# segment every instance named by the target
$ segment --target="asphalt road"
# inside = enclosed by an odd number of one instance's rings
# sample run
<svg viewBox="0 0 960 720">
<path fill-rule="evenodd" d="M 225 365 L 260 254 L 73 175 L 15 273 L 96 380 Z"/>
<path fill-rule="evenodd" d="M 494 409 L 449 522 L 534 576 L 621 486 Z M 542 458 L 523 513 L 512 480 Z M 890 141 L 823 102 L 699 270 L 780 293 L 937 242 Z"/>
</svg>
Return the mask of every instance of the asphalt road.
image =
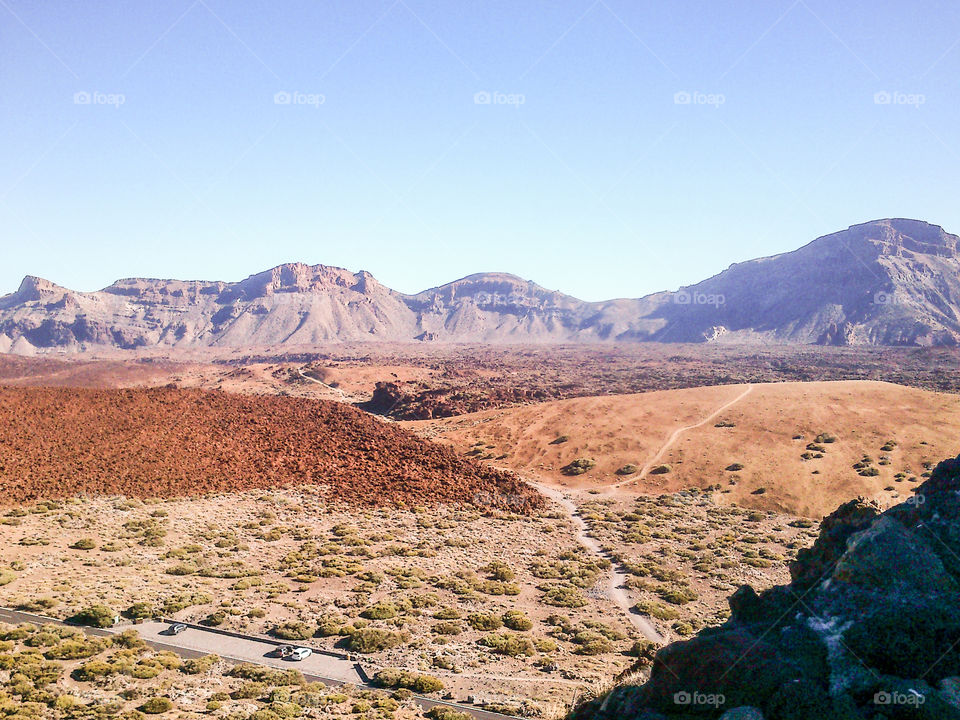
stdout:
<svg viewBox="0 0 960 720">
<path fill-rule="evenodd" d="M 133 625 L 123 625 L 108 629 L 74 626 L 62 621 L 34 614 L 0 608 L 0 622 L 15 624 L 23 623 L 68 625 L 76 627 L 93 636 L 107 637 L 129 629 L 137 630 L 147 645 L 156 650 L 173 652 L 186 660 L 215 654 L 232 664 L 244 662 L 277 668 L 300 670 L 308 682 L 318 682 L 328 685 L 351 685 L 372 687 L 363 682 L 355 664 L 351 661 L 317 652 L 302 662 L 287 661 L 270 656 L 276 651 L 277 643 L 254 637 L 226 635 L 212 631 L 191 627 L 176 636 L 163 635 L 169 627 L 169 623 L 149 622 Z M 508 716 L 472 707 L 414 695 L 414 700 L 421 708 L 450 707 L 479 720 L 510 720 Z"/>
</svg>

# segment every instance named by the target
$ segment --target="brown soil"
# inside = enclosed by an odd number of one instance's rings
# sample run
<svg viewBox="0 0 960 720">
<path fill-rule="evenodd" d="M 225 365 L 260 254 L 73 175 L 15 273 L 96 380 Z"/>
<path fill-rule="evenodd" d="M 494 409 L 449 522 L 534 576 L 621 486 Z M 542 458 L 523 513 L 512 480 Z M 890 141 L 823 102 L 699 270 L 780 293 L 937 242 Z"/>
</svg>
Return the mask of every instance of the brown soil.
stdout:
<svg viewBox="0 0 960 720">
<path fill-rule="evenodd" d="M 757 384 L 745 395 L 745 386 L 721 386 L 608 397 L 579 398 L 406 424 L 424 435 L 452 443 L 460 452 L 567 488 L 600 491 L 613 489 L 640 494 L 670 493 L 694 487 L 717 489 L 719 502 L 820 518 L 841 503 L 861 495 L 888 507 L 908 497 L 937 458 L 956 455 L 960 418 L 960 397 L 885 383 L 847 382 Z M 578 458 L 593 460 L 596 464 L 581 475 L 571 476 L 562 469 Z M 633 464 L 637 472 L 620 476 L 616 470 Z M 853 466 L 869 455 L 865 475 Z M 666 466 L 664 473 L 652 471 L 659 464 Z M 830 435 L 829 440 L 817 441 L 820 434 Z"/>
<path fill-rule="evenodd" d="M 344 405 L 325 401 L 170 389 L 106 390 L 0 387 L 0 503 L 80 494 L 173 497 L 302 483 L 325 485 L 330 498 L 369 505 L 447 501 L 483 504 L 527 512 L 542 502 L 540 496 L 509 473 L 489 468 Z"/>
</svg>

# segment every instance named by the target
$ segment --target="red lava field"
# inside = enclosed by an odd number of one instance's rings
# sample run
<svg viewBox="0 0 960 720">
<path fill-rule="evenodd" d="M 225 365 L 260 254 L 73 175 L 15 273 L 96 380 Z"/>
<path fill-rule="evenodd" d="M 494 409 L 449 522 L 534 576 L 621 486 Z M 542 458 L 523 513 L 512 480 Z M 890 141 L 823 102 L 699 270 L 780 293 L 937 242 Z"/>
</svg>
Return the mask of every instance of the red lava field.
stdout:
<svg viewBox="0 0 960 720">
<path fill-rule="evenodd" d="M 308 483 L 324 486 L 329 499 L 367 505 L 465 502 L 524 512 L 541 505 L 541 496 L 508 473 L 489 468 L 355 409 L 328 401 L 159 388 L 114 390 L 0 387 L 0 504 L 81 494 L 174 497 Z"/>
</svg>

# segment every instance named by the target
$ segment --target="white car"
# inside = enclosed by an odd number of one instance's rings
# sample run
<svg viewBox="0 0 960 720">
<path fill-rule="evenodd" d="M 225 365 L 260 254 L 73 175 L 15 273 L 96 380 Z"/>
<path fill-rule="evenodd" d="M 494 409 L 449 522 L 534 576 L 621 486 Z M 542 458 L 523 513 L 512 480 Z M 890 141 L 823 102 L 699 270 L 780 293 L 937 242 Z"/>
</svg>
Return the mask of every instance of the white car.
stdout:
<svg viewBox="0 0 960 720">
<path fill-rule="evenodd" d="M 301 661 L 307 658 L 313 654 L 312 650 L 308 648 L 298 648 L 290 654 L 289 659 L 295 661 Z"/>
<path fill-rule="evenodd" d="M 186 625 L 181 623 L 177 623 L 172 625 L 169 629 L 169 635 L 177 635 L 183 632 L 187 629 Z"/>
</svg>

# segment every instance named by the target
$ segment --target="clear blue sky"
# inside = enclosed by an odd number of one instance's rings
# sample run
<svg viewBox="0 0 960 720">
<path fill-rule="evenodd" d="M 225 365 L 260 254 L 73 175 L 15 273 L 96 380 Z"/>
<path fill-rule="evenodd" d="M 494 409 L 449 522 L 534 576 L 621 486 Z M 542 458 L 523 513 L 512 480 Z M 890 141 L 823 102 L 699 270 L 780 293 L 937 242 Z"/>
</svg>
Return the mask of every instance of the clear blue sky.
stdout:
<svg viewBox="0 0 960 720">
<path fill-rule="evenodd" d="M 634 296 L 696 282 L 738 261 L 793 249 L 820 235 L 883 216 L 922 218 L 960 233 L 960 122 L 960 4 L 950 1 L 768 0 L 637 3 L 620 0 L 450 2 L 438 0 L 162 0 L 80 2 L 0 0 L 0 293 L 14 290 L 24 274 L 36 274 L 80 291 L 98 289 L 123 276 L 237 280 L 286 260 L 366 269 L 393 288 L 410 293 L 478 271 L 509 271 L 588 300 Z M 490 93 L 490 103 L 475 102 L 476 93 Z M 274 98 L 291 92 L 288 105 Z"/>
</svg>

